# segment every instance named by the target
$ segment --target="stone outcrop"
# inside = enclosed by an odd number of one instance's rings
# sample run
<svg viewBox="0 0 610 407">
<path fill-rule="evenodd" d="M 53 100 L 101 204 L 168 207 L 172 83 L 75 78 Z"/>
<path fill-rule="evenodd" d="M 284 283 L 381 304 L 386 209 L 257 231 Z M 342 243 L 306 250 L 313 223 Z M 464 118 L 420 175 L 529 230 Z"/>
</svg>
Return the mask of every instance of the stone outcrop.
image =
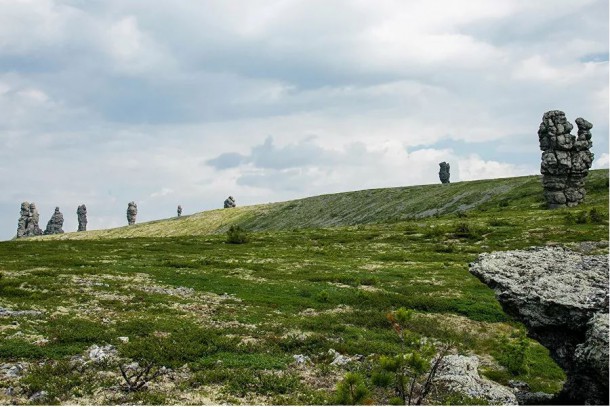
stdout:
<svg viewBox="0 0 610 407">
<path fill-rule="evenodd" d="M 460 393 L 472 398 L 485 400 L 491 405 L 517 405 L 517 399 L 514 393 L 507 387 L 487 379 L 481 377 L 478 372 L 479 360 L 476 356 L 448 355 L 444 357 L 434 380 L 435 385 L 439 385 L 452 392 Z"/>
<path fill-rule="evenodd" d="M 87 209 L 84 203 L 83 205 L 78 206 L 77 210 L 78 224 L 78 231 L 86 231 L 87 223 Z"/>
<path fill-rule="evenodd" d="M 575 206 L 584 201 L 585 195 L 584 181 L 592 164 L 594 154 L 589 150 L 592 146 L 591 133 L 592 124 L 581 118 L 576 119 L 578 130 L 577 137 L 570 133 L 574 126 L 566 118 L 563 111 L 553 110 L 545 113 L 538 131 L 540 148 L 542 152 L 541 172 L 543 176 L 544 195 L 549 208 L 555 208 L 569 206 Z"/>
<path fill-rule="evenodd" d="M 63 225 L 64 219 L 63 215 L 60 211 L 59 207 L 56 207 L 53 214 L 47 224 L 46 228 L 44 232 L 45 235 L 58 234 L 64 233 L 63 229 Z"/>
<path fill-rule="evenodd" d="M 224 202 L 224 208 L 231 208 L 236 207 L 236 203 L 235 199 L 231 196 L 229 196 Z"/>
<path fill-rule="evenodd" d="M 126 213 L 128 224 L 131 225 L 135 224 L 136 220 L 137 212 L 137 206 L 135 202 L 131 201 L 128 205 L 127 211 Z"/>
<path fill-rule="evenodd" d="M 444 184 L 450 183 L 450 164 L 446 162 L 442 162 L 438 164 L 440 165 L 439 175 L 440 181 Z"/>
<path fill-rule="evenodd" d="M 24 202 L 21 204 L 20 217 L 18 221 L 17 234 L 17 238 L 25 237 L 42 235 L 43 233 L 39 226 L 39 216 L 38 212 L 34 203 Z"/>
<path fill-rule="evenodd" d="M 182 206 L 180 205 L 178 205 L 177 210 L 177 215 L 179 218 L 182 214 Z"/>
<path fill-rule="evenodd" d="M 494 290 L 505 311 L 523 322 L 528 329 L 529 335 L 549 349 L 552 357 L 566 372 L 567 380 L 557 402 L 575 404 L 598 404 L 607 405 L 609 401 L 608 384 L 608 282 L 608 255 L 583 255 L 557 246 L 514 251 L 481 254 L 470 266 L 470 272 Z"/>
</svg>

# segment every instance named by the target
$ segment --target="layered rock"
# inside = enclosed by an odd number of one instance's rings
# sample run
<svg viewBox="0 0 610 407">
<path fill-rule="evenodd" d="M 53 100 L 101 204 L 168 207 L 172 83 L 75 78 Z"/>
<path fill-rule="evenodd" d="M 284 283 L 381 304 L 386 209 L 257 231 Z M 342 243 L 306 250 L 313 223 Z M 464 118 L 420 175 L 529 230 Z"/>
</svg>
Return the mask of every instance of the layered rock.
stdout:
<svg viewBox="0 0 610 407">
<path fill-rule="evenodd" d="M 86 231 L 87 223 L 87 209 L 84 203 L 83 205 L 78 206 L 77 210 L 78 224 L 78 231 Z"/>
<path fill-rule="evenodd" d="M 131 201 L 128 205 L 127 211 L 126 213 L 128 224 L 131 225 L 135 224 L 136 220 L 137 212 L 137 206 L 135 202 Z"/>
<path fill-rule="evenodd" d="M 224 208 L 231 208 L 236 207 L 236 203 L 235 199 L 231 196 L 229 196 L 224 202 Z"/>
<path fill-rule="evenodd" d="M 487 253 L 480 255 L 471 266 L 469 271 L 494 290 L 505 311 L 520 320 L 527 326 L 530 336 L 549 349 L 552 357 L 566 372 L 567 379 L 558 401 L 574 404 L 608 404 L 608 317 L 608 255 L 585 255 L 557 247 L 546 247 L 506 252 Z"/>
<path fill-rule="evenodd" d="M 63 229 L 63 225 L 64 219 L 63 215 L 60 211 L 59 207 L 56 207 L 54 212 L 47 224 L 46 228 L 44 232 L 45 235 L 58 234 L 64 233 Z"/>
<path fill-rule="evenodd" d="M 39 216 L 38 212 L 34 203 L 24 202 L 21 204 L 20 217 L 18 221 L 17 234 L 17 238 L 42 235 L 43 233 L 39 226 Z"/>
<path fill-rule="evenodd" d="M 177 210 L 177 215 L 179 218 L 182 214 L 182 209 L 181 205 L 178 205 Z"/>
<path fill-rule="evenodd" d="M 450 183 L 450 164 L 446 162 L 442 162 L 438 164 L 440 165 L 439 175 L 440 181 L 444 184 Z"/>
<path fill-rule="evenodd" d="M 566 118 L 563 111 L 553 110 L 545 113 L 538 131 L 540 148 L 543 152 L 542 154 L 541 171 L 543 178 L 544 195 L 549 207 L 553 208 L 569 206 L 575 206 L 584 201 L 585 193 L 584 181 L 592 164 L 594 154 L 589 150 L 592 146 L 590 129 L 592 128 L 592 124 L 581 118 L 577 118 L 578 133 L 577 137 L 570 133 L 574 126 Z"/>
</svg>

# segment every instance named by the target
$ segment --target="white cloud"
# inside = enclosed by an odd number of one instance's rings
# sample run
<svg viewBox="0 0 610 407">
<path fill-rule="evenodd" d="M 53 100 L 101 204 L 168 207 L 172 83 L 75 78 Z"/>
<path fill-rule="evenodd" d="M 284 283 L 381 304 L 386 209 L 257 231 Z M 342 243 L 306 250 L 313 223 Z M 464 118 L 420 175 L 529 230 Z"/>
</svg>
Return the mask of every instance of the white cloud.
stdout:
<svg viewBox="0 0 610 407">
<path fill-rule="evenodd" d="M 610 163 L 610 157 L 608 153 L 602 153 L 600 156 L 595 158 L 592 167 L 594 169 L 599 169 L 608 168 Z"/>
<path fill-rule="evenodd" d="M 482 179 L 487 179 L 512 177 L 535 174 L 535 170 L 533 165 L 524 166 L 494 161 L 486 161 L 476 154 L 472 154 L 466 157 L 462 157 L 457 160 L 457 164 L 460 176 L 460 181 L 466 181 Z"/>
</svg>

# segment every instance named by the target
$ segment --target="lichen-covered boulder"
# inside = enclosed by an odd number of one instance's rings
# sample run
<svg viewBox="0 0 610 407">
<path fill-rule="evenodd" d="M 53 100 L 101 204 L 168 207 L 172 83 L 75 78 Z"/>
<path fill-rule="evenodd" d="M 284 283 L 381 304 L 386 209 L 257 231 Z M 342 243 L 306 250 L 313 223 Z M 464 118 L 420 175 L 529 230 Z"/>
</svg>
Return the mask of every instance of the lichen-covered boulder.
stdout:
<svg viewBox="0 0 610 407">
<path fill-rule="evenodd" d="M 514 393 L 507 387 L 482 377 L 478 374 L 479 361 L 478 357 L 474 356 L 452 355 L 448 355 L 444 357 L 434 380 L 435 385 L 439 385 L 452 392 L 463 394 L 471 398 L 486 400 L 490 405 L 517 405 L 517 399 Z"/>
<path fill-rule="evenodd" d="M 470 265 L 470 272 L 494 290 L 504 310 L 524 323 L 528 329 L 529 335 L 548 348 L 553 359 L 566 371 L 567 379 L 559 401 L 574 404 L 608 404 L 608 282 L 608 255 L 585 255 L 559 247 L 546 247 L 512 251 L 481 254 L 475 262 Z"/>
</svg>

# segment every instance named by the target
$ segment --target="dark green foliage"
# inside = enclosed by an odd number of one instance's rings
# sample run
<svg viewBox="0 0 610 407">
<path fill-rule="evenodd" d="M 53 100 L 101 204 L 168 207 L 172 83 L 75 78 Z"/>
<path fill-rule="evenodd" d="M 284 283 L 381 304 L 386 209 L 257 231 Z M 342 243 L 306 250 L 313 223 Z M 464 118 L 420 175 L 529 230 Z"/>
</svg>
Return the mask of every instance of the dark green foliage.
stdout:
<svg viewBox="0 0 610 407">
<path fill-rule="evenodd" d="M 247 233 L 243 228 L 238 225 L 231 225 L 227 232 L 227 238 L 226 242 L 232 244 L 241 244 L 249 242 L 249 237 Z"/>
<path fill-rule="evenodd" d="M 595 208 L 591 208 L 589 212 L 589 216 L 591 223 L 598 224 L 600 224 L 604 222 L 607 218 L 599 209 L 594 207 Z"/>
<path fill-rule="evenodd" d="M 370 393 L 369 389 L 365 385 L 363 376 L 357 373 L 347 373 L 342 381 L 338 383 L 336 391 L 336 404 L 345 405 L 352 405 L 365 404 L 366 400 Z"/>
<path fill-rule="evenodd" d="M 507 368 L 508 371 L 514 375 L 518 375 L 527 371 L 526 357 L 526 353 L 528 349 L 529 342 L 523 329 L 509 337 L 507 336 L 502 337 L 498 342 L 498 351 L 496 355 L 496 358 L 501 365 Z"/>
<path fill-rule="evenodd" d="M 455 225 L 453 229 L 453 233 L 454 237 L 458 238 L 473 239 L 479 239 L 481 236 L 481 232 L 475 227 L 468 223 L 463 222 Z"/>
<path fill-rule="evenodd" d="M 73 395 L 83 395 L 92 393 L 95 384 L 90 374 L 67 360 L 60 360 L 55 362 L 51 361 L 47 361 L 42 364 L 31 368 L 21 382 L 28 396 L 31 396 L 38 392 L 45 391 L 48 395 L 37 402 L 40 404 L 57 404 Z"/>
</svg>

